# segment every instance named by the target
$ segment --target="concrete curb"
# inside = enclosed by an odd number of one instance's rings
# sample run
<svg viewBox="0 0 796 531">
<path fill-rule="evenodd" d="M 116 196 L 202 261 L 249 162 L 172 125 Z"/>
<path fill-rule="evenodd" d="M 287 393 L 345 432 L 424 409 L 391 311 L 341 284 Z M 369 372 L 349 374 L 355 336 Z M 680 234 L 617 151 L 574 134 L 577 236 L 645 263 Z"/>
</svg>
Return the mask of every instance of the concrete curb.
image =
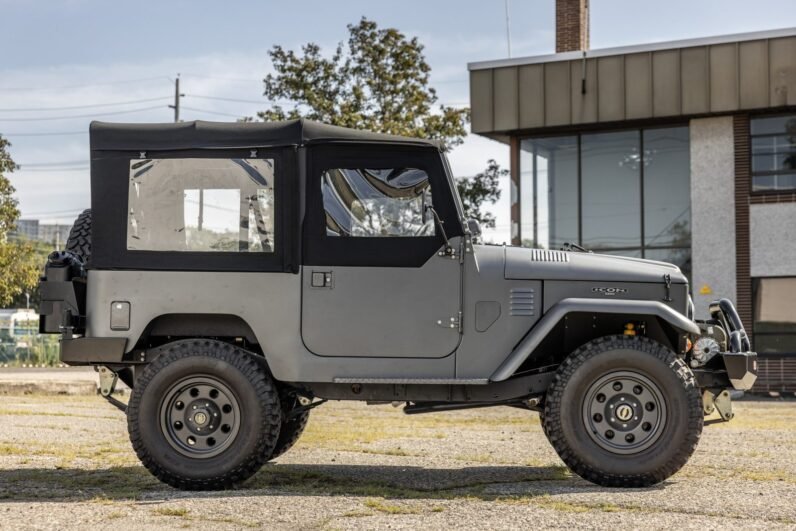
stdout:
<svg viewBox="0 0 796 531">
<path fill-rule="evenodd" d="M 97 395 L 97 386 L 94 382 L 80 381 L 0 381 L 0 395 L 25 395 L 29 394 L 44 395 Z"/>
</svg>

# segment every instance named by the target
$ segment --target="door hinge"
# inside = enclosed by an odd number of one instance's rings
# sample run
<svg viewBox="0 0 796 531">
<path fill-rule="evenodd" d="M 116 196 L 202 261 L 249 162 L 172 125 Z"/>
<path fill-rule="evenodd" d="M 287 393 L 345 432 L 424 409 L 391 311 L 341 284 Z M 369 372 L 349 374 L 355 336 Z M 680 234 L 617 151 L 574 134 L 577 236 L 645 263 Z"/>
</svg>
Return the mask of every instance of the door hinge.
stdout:
<svg viewBox="0 0 796 531">
<path fill-rule="evenodd" d="M 437 321 L 437 325 L 444 328 L 455 329 L 459 332 L 463 331 L 462 330 L 462 313 L 460 310 L 455 317 L 450 317 L 449 320 L 443 320 L 441 319 Z"/>
<path fill-rule="evenodd" d="M 438 252 L 438 256 L 450 259 L 455 260 L 459 258 L 459 254 L 452 246 L 446 245 L 446 247 Z"/>
</svg>

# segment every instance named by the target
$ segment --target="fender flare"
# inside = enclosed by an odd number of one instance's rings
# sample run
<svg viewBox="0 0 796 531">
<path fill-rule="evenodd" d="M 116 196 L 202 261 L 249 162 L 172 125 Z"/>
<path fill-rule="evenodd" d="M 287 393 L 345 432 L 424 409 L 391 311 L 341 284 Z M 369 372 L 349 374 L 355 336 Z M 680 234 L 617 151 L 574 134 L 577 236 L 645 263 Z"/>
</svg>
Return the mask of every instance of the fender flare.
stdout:
<svg viewBox="0 0 796 531">
<path fill-rule="evenodd" d="M 684 315 L 658 301 L 610 300 L 575 298 L 562 299 L 544 315 L 491 376 L 489 381 L 498 382 L 503 381 L 512 376 L 559 322 L 569 313 L 591 313 L 614 314 L 649 315 L 661 318 L 677 329 L 696 335 L 700 334 L 699 326 Z"/>
</svg>

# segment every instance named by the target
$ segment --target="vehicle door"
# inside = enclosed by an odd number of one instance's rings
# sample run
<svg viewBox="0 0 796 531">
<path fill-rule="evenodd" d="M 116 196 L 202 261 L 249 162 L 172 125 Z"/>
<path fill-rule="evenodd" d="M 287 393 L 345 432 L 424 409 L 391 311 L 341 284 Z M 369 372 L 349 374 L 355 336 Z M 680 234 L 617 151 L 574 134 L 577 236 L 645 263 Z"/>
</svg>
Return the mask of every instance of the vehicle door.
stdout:
<svg viewBox="0 0 796 531">
<path fill-rule="evenodd" d="M 455 352 L 460 340 L 461 266 L 458 258 L 462 231 L 439 151 L 431 147 L 326 145 L 313 148 L 310 153 L 307 175 L 307 206 L 303 230 L 302 337 L 307 349 L 320 356 L 419 358 L 441 358 Z M 435 212 L 451 241 L 453 256 L 447 252 L 446 239 L 435 218 Z"/>
</svg>

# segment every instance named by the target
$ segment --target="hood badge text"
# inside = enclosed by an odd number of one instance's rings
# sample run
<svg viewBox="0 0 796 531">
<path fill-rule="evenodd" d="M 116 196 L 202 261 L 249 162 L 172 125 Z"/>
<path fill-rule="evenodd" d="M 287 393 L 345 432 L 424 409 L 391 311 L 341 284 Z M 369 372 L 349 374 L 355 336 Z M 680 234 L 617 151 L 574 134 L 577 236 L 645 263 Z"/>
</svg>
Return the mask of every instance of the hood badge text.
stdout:
<svg viewBox="0 0 796 531">
<path fill-rule="evenodd" d="M 596 293 L 600 293 L 606 296 L 614 296 L 627 293 L 628 290 L 624 288 L 612 287 L 592 287 L 592 292 Z"/>
</svg>

